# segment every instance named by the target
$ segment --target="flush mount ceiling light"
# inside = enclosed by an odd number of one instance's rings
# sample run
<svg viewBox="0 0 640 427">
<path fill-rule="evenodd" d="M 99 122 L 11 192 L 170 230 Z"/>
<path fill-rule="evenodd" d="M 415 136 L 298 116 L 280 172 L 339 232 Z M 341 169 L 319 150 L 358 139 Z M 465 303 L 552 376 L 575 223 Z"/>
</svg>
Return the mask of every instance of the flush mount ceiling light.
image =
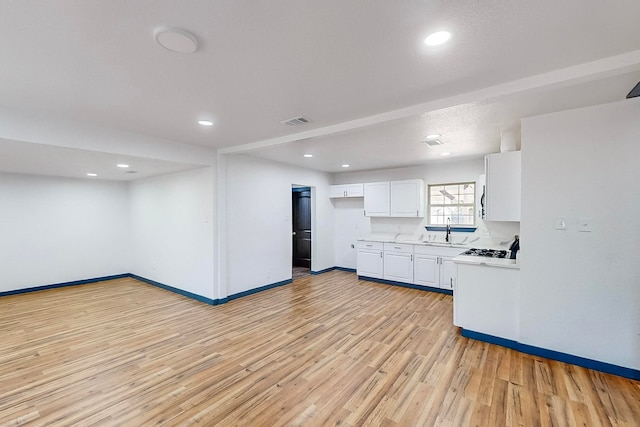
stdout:
<svg viewBox="0 0 640 427">
<path fill-rule="evenodd" d="M 303 157 L 307 158 L 311 158 L 314 156 L 311 154 L 304 154 Z"/>
<path fill-rule="evenodd" d="M 117 164 L 116 166 L 119 168 L 128 168 L 131 167 L 127 164 Z"/>
<path fill-rule="evenodd" d="M 443 152 L 439 154 L 441 155 L 439 156 L 448 156 L 452 154 L 449 152 Z"/>
<path fill-rule="evenodd" d="M 87 173 L 86 176 L 92 177 L 96 177 L 99 176 L 95 173 Z"/>
<path fill-rule="evenodd" d="M 440 137 L 442 135 L 440 134 L 428 134 L 425 139 L 428 141 L 429 140 L 434 140 Z"/>
<path fill-rule="evenodd" d="M 154 32 L 154 38 L 159 45 L 171 51 L 179 53 L 192 53 L 196 51 L 198 46 L 196 38 L 187 31 L 180 28 L 170 27 L 159 27 Z"/>
<path fill-rule="evenodd" d="M 451 37 L 451 33 L 447 31 L 440 31 L 433 33 L 427 37 L 424 41 L 426 45 L 431 46 L 435 46 L 440 45 L 448 41 Z"/>
<path fill-rule="evenodd" d="M 344 168 L 348 168 L 351 166 L 348 164 L 343 164 L 342 167 Z"/>
<path fill-rule="evenodd" d="M 429 147 L 440 146 L 438 145 L 443 145 L 443 142 L 439 139 L 428 139 L 422 142 Z"/>
<path fill-rule="evenodd" d="M 213 122 L 209 120 L 199 120 L 198 123 L 199 124 L 203 126 L 212 126 L 213 124 Z"/>
</svg>

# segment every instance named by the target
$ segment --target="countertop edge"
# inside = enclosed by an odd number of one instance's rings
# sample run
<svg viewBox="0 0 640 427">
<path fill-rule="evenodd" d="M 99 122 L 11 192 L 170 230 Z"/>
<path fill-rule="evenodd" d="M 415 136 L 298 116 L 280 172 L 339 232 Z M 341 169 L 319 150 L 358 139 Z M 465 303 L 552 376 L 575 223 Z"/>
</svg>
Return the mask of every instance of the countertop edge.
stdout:
<svg viewBox="0 0 640 427">
<path fill-rule="evenodd" d="M 510 263 L 511 260 L 503 259 L 497 259 L 477 257 L 473 257 L 461 255 L 454 258 L 453 261 L 457 264 L 462 264 L 480 266 L 484 266 L 502 268 L 512 269 L 519 270 L 520 268 L 519 263 Z"/>
</svg>

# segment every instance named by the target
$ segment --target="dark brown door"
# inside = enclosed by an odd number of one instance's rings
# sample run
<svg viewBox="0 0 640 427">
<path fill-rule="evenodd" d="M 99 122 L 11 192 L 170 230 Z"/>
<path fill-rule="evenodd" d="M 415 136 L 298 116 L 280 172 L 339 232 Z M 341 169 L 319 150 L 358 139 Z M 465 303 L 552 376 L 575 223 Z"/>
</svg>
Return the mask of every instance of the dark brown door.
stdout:
<svg viewBox="0 0 640 427">
<path fill-rule="evenodd" d="M 292 265 L 295 267 L 302 267 L 311 268 L 311 193 L 310 189 L 296 189 L 292 193 L 292 197 L 293 249 L 293 254 Z"/>
</svg>

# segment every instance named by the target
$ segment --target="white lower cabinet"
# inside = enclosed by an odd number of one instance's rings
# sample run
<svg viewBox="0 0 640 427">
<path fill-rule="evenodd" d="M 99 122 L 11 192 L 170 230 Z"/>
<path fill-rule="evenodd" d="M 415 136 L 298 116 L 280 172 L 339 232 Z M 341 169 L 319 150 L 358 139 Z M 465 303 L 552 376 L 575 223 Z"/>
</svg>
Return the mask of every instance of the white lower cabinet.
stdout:
<svg viewBox="0 0 640 427">
<path fill-rule="evenodd" d="M 440 288 L 452 290 L 454 289 L 455 284 L 457 277 L 457 269 L 456 265 L 453 261 L 453 257 L 441 257 L 441 267 Z"/>
<path fill-rule="evenodd" d="M 464 249 L 400 243 L 386 243 L 367 241 L 359 241 L 358 245 L 357 260 L 357 272 L 358 276 L 383 279 L 391 281 L 447 290 L 453 290 L 456 284 L 458 268 L 452 259 Z"/>
<path fill-rule="evenodd" d="M 463 250 L 456 248 L 443 248 L 425 245 L 416 245 L 414 248 L 414 284 L 450 290 L 453 290 L 456 280 L 457 269 L 453 259 Z"/>
<path fill-rule="evenodd" d="M 435 287 L 439 287 L 439 272 L 440 270 L 439 257 L 435 255 L 415 253 L 414 256 L 414 284 L 424 286 Z"/>
<path fill-rule="evenodd" d="M 384 274 L 383 278 L 386 280 L 408 283 L 413 283 L 414 270 L 413 257 L 413 245 L 409 244 L 384 243 Z"/>
<path fill-rule="evenodd" d="M 383 258 L 383 243 L 379 242 L 362 241 L 358 242 L 357 261 L 357 275 L 362 276 L 383 279 L 383 274 L 384 261 Z"/>
</svg>

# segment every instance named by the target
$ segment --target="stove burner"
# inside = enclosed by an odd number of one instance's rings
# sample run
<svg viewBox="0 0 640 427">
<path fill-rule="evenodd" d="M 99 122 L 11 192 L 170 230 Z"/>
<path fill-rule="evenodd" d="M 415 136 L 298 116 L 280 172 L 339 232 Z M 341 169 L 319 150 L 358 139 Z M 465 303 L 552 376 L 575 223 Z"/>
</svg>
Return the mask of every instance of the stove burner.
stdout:
<svg viewBox="0 0 640 427">
<path fill-rule="evenodd" d="M 487 257 L 500 258 L 505 258 L 507 254 L 506 250 L 483 249 L 472 248 L 462 253 L 462 255 L 477 256 Z"/>
</svg>

